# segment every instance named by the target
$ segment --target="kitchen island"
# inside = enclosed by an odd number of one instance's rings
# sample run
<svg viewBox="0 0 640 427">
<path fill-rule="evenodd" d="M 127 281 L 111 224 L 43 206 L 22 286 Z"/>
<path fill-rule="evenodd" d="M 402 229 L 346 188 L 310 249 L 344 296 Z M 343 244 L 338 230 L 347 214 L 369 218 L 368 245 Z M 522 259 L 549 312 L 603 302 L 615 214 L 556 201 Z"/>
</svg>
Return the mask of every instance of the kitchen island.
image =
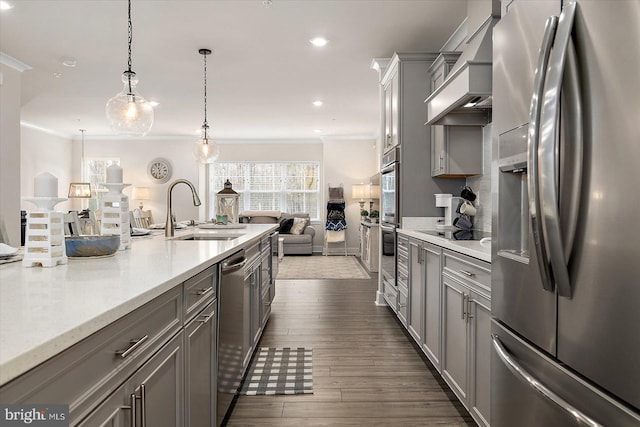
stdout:
<svg viewBox="0 0 640 427">
<path fill-rule="evenodd" d="M 19 262 L 0 266 L 0 386 L 5 384 L 176 287 L 241 249 L 252 244 L 276 228 L 276 224 L 249 224 L 246 228 L 235 230 L 202 230 L 195 228 L 177 231 L 175 238 L 166 238 L 162 235 L 135 239 L 130 250 L 118 251 L 113 257 L 69 259 L 67 264 L 51 268 L 23 268 Z M 230 240 L 180 240 L 180 236 L 196 233 L 238 233 L 240 237 Z"/>
</svg>

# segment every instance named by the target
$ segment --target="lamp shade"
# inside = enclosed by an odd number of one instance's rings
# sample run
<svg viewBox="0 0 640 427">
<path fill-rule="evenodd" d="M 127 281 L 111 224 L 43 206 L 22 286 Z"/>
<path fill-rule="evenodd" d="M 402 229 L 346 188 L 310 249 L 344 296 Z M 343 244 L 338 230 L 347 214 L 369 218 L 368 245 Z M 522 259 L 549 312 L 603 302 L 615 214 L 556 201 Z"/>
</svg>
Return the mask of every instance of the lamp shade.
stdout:
<svg viewBox="0 0 640 427">
<path fill-rule="evenodd" d="M 69 186 L 68 198 L 91 198 L 91 187 L 90 183 L 77 182 L 73 183 L 72 181 Z"/>
<path fill-rule="evenodd" d="M 150 189 L 147 187 L 133 187 L 132 192 L 132 196 L 130 197 L 134 200 L 150 200 Z"/>
<path fill-rule="evenodd" d="M 369 188 L 370 192 L 369 197 L 371 199 L 380 199 L 380 187 L 379 185 L 369 184 Z"/>
<path fill-rule="evenodd" d="M 368 186 L 364 184 L 353 184 L 352 187 L 352 198 L 357 199 L 365 199 L 369 197 L 368 192 Z"/>
</svg>

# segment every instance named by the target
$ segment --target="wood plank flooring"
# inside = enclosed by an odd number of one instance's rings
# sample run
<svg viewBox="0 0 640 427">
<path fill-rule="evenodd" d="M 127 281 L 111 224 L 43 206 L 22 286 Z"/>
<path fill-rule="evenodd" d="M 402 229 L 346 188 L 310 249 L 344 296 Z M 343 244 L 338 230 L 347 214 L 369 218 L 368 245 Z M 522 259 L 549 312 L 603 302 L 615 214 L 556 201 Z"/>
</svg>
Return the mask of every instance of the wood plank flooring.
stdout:
<svg viewBox="0 0 640 427">
<path fill-rule="evenodd" d="M 267 347 L 313 347 L 313 394 L 288 396 L 239 396 L 227 423 L 228 426 L 272 426 L 293 427 L 340 426 L 403 427 L 432 426 L 475 426 L 474 422 L 442 380 L 407 337 L 389 309 L 374 305 L 377 282 L 376 278 L 367 280 L 279 280 L 270 318 L 260 344 Z"/>
</svg>

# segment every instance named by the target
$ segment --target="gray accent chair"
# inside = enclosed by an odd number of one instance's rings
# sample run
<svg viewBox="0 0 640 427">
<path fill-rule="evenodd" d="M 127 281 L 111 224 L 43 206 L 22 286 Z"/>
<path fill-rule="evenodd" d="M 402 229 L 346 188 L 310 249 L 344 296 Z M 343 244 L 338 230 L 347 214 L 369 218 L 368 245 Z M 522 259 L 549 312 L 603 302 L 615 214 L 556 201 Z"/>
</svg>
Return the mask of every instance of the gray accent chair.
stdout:
<svg viewBox="0 0 640 427">
<path fill-rule="evenodd" d="M 313 255 L 313 242 L 316 232 L 312 225 L 307 225 L 303 233 L 299 235 L 281 233 L 279 237 L 283 238 L 283 255 Z M 292 214 L 286 213 L 282 213 L 280 218 L 269 216 L 255 216 L 249 217 L 245 216 L 241 216 L 240 220 L 244 223 L 281 223 L 284 219 L 296 217 L 301 218 L 305 218 L 310 222 L 310 217 L 308 213 L 296 213 Z"/>
</svg>

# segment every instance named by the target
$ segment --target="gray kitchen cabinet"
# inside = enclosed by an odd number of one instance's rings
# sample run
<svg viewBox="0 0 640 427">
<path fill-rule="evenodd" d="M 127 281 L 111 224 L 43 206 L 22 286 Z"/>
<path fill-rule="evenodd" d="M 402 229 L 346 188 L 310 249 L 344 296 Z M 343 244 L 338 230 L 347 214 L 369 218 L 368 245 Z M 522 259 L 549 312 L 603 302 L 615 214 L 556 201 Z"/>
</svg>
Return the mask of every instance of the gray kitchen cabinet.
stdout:
<svg viewBox="0 0 640 427">
<path fill-rule="evenodd" d="M 431 176 L 444 178 L 451 177 L 457 178 L 478 175 L 483 173 L 482 126 L 457 126 L 431 125 L 430 129 L 431 135 Z M 430 80 L 430 91 L 432 92 L 443 83 L 459 56 L 461 52 L 442 52 L 428 69 Z"/>
<path fill-rule="evenodd" d="M 218 329 L 217 306 L 217 300 L 213 300 L 193 319 L 184 328 L 185 350 L 185 399 L 186 403 L 185 412 L 185 425 L 192 427 L 211 427 L 215 425 L 216 419 L 216 406 L 211 402 L 216 402 L 217 384 L 217 333 Z"/>
<path fill-rule="evenodd" d="M 408 288 L 409 278 L 409 239 L 404 236 L 398 235 L 397 242 L 397 276 L 396 278 L 398 295 L 397 310 L 397 314 L 399 319 L 404 326 L 407 327 L 408 303 L 409 292 Z"/>
<path fill-rule="evenodd" d="M 469 288 L 445 275 L 443 279 L 443 333 L 442 376 L 465 406 L 468 399 L 468 342 L 467 319 L 466 315 L 467 305 L 467 298 L 470 292 Z"/>
<path fill-rule="evenodd" d="M 397 72 L 391 75 L 387 82 L 383 85 L 384 97 L 384 107 L 385 113 L 383 151 L 385 152 L 398 144 L 398 107 L 399 85 L 399 77 Z"/>
<path fill-rule="evenodd" d="M 181 285 L 168 291 L 36 367 L 0 388 L 0 401 L 7 404 L 14 403 L 35 403 L 50 402 L 69 404 L 70 425 L 75 425 L 92 411 L 97 403 L 105 399 L 181 329 L 184 308 L 183 299 L 183 289 Z"/>
<path fill-rule="evenodd" d="M 440 372 L 441 324 L 441 247 L 412 237 L 409 241 L 409 309 L 407 327 L 408 331 L 437 370 Z"/>
<path fill-rule="evenodd" d="M 0 400 L 4 403 L 68 403 L 70 408 L 69 425 L 93 426 L 98 425 L 131 426 L 143 425 L 143 418 L 147 425 L 215 426 L 215 412 L 217 369 L 217 275 L 218 265 L 214 265 L 119 319 L 0 388 Z"/>
<path fill-rule="evenodd" d="M 425 280 L 423 264 L 422 260 L 423 256 L 422 247 L 422 241 L 411 238 L 409 241 L 409 296 L 409 306 L 407 328 L 410 334 L 419 345 L 423 339 L 423 331 L 424 323 L 423 319 L 424 313 L 424 309 L 423 304 L 424 300 Z"/>
<path fill-rule="evenodd" d="M 242 350 L 243 370 L 247 369 L 256 345 L 262 333 L 261 300 L 261 274 L 263 257 L 260 248 L 260 242 L 257 242 L 244 251 L 247 259 L 244 276 L 243 315 L 243 345 Z"/>
<path fill-rule="evenodd" d="M 490 330 L 491 318 L 490 299 L 485 295 L 472 291 L 470 298 L 470 305 L 469 309 L 471 342 L 470 343 L 470 370 L 469 411 L 480 426 L 490 426 L 491 389 L 490 366 L 491 349 Z"/>
<path fill-rule="evenodd" d="M 383 136 L 382 156 L 397 147 L 399 166 L 396 178 L 398 184 L 396 199 L 395 222 L 400 223 L 404 217 L 440 216 L 439 208 L 435 207 L 433 194 L 442 193 L 454 193 L 462 185 L 463 180 L 441 180 L 432 178 L 428 169 L 431 162 L 431 128 L 424 125 L 426 113 L 424 99 L 431 91 L 428 70 L 440 53 L 406 52 L 397 52 L 393 56 L 380 80 L 384 98 L 384 118 L 381 123 L 381 132 Z M 417 173 L 423 170 L 427 173 Z"/>
<path fill-rule="evenodd" d="M 379 250 L 379 224 L 374 224 L 362 221 L 360 225 L 360 246 L 361 260 L 368 272 L 378 272 Z"/>
<path fill-rule="evenodd" d="M 441 294 L 442 290 L 441 283 L 442 276 L 441 271 L 441 257 L 442 249 L 438 246 L 424 242 L 422 250 L 422 261 L 425 281 L 423 301 L 424 301 L 423 334 L 423 339 L 421 343 L 423 351 L 438 371 L 441 372 Z"/>
<path fill-rule="evenodd" d="M 134 427 L 139 426 L 183 425 L 184 416 L 183 337 L 183 331 L 176 335 L 145 363 L 128 379 L 113 392 L 86 417 L 79 424 L 71 423 L 82 427 L 103 426 L 109 425 Z"/>
<path fill-rule="evenodd" d="M 491 317 L 490 294 L 490 264 L 447 250 L 443 250 L 443 264 L 442 285 L 443 293 L 442 312 L 443 326 L 442 368 L 443 377 L 480 426 L 490 426 L 490 340 L 490 321 Z"/>
</svg>

